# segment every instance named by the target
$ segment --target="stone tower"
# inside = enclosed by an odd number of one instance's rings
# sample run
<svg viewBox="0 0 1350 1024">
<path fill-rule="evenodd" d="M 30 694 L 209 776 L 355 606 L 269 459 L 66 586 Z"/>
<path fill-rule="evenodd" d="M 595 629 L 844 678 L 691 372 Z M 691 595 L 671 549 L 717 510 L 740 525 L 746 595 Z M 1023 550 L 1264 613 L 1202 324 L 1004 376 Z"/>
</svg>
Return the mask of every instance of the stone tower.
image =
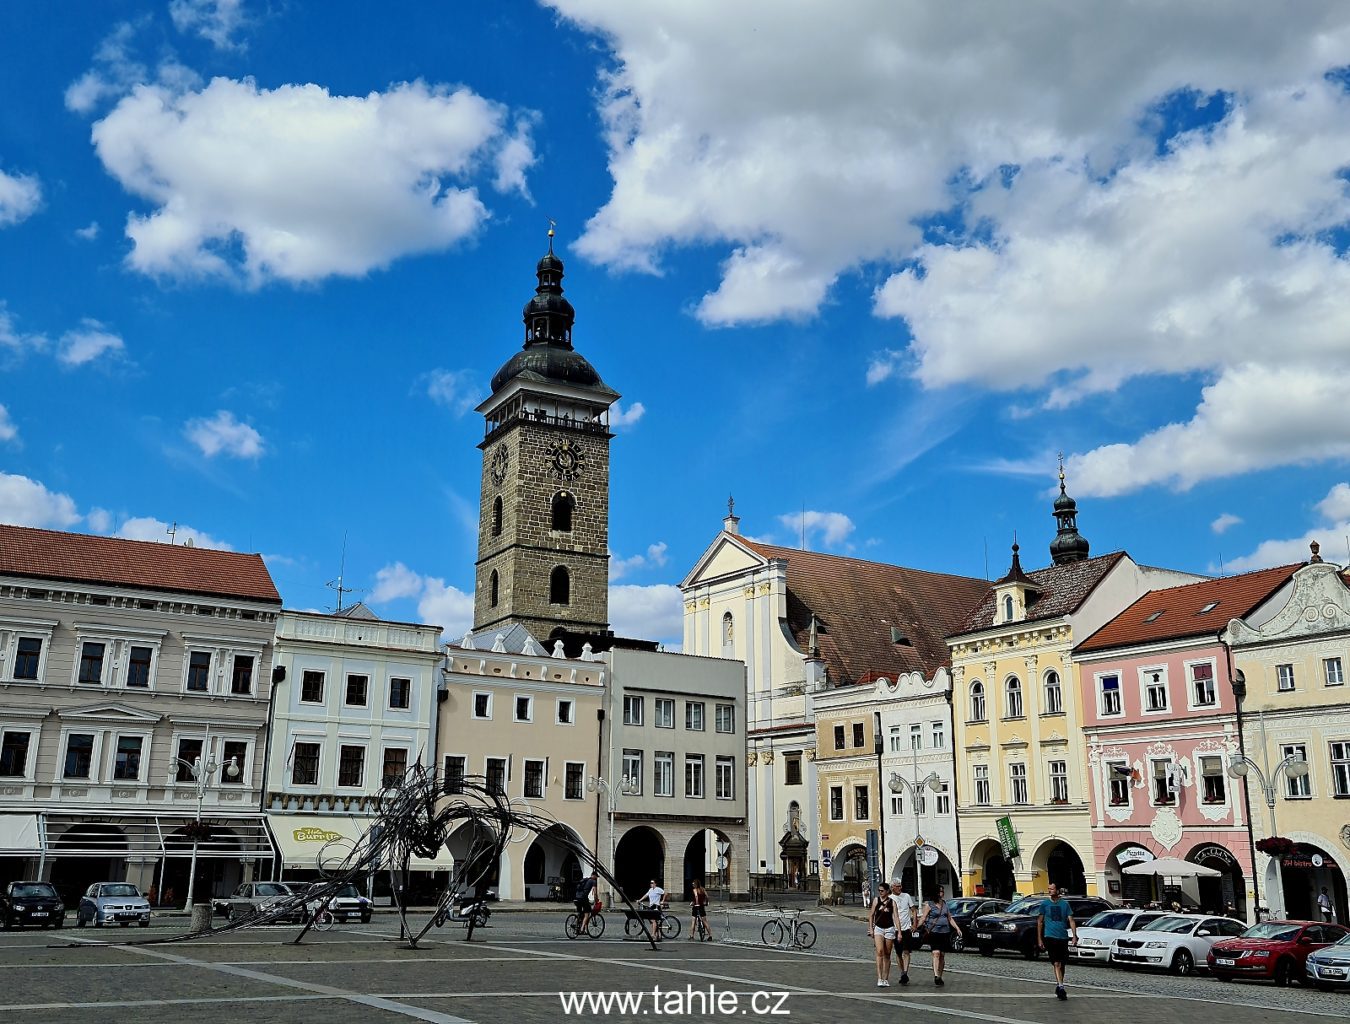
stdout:
<svg viewBox="0 0 1350 1024">
<path fill-rule="evenodd" d="M 480 507 L 479 548 L 476 569 L 474 631 L 520 623 L 545 644 L 559 628 L 577 632 L 608 631 L 608 599 L 609 407 L 620 397 L 572 346 L 574 311 L 562 292 L 563 262 L 553 253 L 551 229 L 548 253 L 537 263 L 537 292 L 524 308 L 525 345 L 491 378 L 492 395 L 476 409 L 485 417 Z"/>
</svg>

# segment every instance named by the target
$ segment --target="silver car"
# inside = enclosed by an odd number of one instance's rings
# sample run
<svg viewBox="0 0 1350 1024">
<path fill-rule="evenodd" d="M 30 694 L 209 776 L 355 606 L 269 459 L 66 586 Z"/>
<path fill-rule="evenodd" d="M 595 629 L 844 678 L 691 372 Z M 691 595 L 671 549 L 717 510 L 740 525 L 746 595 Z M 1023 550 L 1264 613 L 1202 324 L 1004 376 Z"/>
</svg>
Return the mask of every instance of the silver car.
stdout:
<svg viewBox="0 0 1350 1024">
<path fill-rule="evenodd" d="M 304 920 L 305 908 L 287 884 L 276 882 L 242 883 L 227 900 L 215 902 L 223 903 L 225 916 L 231 920 L 244 917 L 259 911 L 266 913 L 289 901 L 293 901 L 292 912 L 284 916 L 292 920 Z"/>
<path fill-rule="evenodd" d="M 148 927 L 151 919 L 151 906 L 135 885 L 127 882 L 105 882 L 92 884 L 81 897 L 77 911 L 77 926 L 82 927 L 91 922 L 96 928 L 106 924 L 117 924 L 124 927 L 136 922 L 140 927 Z"/>
</svg>

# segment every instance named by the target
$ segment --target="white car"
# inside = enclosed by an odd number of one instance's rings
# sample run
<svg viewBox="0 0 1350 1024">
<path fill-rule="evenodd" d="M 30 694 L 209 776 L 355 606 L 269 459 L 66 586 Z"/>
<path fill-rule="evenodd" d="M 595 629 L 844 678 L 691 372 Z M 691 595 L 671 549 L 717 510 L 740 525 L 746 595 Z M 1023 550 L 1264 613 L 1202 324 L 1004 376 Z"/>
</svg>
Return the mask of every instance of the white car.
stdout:
<svg viewBox="0 0 1350 1024">
<path fill-rule="evenodd" d="M 1205 965 L 1210 948 L 1217 939 L 1241 935 L 1246 926 L 1242 923 L 1231 919 L 1201 914 L 1170 914 L 1151 922 L 1138 931 L 1117 937 L 1110 946 L 1110 963 L 1119 966 L 1160 967 L 1180 975 L 1191 975 L 1198 965 Z"/>
<path fill-rule="evenodd" d="M 1169 915 L 1163 911 L 1149 911 L 1137 909 L 1113 909 L 1100 912 L 1077 928 L 1078 942 L 1069 946 L 1069 954 L 1072 959 L 1088 962 L 1108 963 L 1111 945 L 1114 939 L 1141 929 L 1153 921 Z"/>
</svg>

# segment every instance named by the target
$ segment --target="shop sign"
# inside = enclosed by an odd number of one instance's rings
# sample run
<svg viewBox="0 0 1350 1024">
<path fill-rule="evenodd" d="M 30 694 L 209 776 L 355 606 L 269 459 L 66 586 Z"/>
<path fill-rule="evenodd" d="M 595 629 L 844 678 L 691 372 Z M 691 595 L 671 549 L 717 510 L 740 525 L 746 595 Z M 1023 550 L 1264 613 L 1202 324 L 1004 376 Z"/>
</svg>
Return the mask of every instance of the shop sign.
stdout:
<svg viewBox="0 0 1350 1024">
<path fill-rule="evenodd" d="M 1130 863 L 1151 861 L 1155 859 L 1155 855 L 1145 847 L 1137 846 L 1126 847 L 1117 853 L 1116 858 L 1119 864 L 1124 865 Z"/>
<path fill-rule="evenodd" d="M 1210 844 L 1198 848 L 1191 852 L 1187 859 L 1194 863 L 1200 863 L 1206 860 L 1217 860 L 1229 868 L 1237 868 L 1237 862 L 1232 853 L 1225 847 L 1215 844 Z"/>
<path fill-rule="evenodd" d="M 1017 835 L 1013 827 L 1010 816 L 1004 816 L 997 819 L 996 825 L 1005 858 L 1011 859 L 1019 854 Z"/>
</svg>

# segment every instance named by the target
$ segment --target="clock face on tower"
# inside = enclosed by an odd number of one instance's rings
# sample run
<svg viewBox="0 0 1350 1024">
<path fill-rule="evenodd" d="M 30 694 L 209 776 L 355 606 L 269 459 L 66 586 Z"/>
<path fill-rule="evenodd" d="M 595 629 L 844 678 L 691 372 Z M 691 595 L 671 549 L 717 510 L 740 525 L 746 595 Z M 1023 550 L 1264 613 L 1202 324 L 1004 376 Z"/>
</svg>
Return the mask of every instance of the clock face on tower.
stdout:
<svg viewBox="0 0 1350 1024">
<path fill-rule="evenodd" d="M 584 451 L 571 439 L 563 439 L 552 444 L 547 451 L 555 474 L 560 479 L 566 481 L 575 480 L 582 472 L 584 461 Z"/>
<path fill-rule="evenodd" d="M 492 455 L 490 472 L 493 482 L 499 486 L 503 483 L 506 475 L 509 458 L 505 444 L 499 444 Z"/>
</svg>

